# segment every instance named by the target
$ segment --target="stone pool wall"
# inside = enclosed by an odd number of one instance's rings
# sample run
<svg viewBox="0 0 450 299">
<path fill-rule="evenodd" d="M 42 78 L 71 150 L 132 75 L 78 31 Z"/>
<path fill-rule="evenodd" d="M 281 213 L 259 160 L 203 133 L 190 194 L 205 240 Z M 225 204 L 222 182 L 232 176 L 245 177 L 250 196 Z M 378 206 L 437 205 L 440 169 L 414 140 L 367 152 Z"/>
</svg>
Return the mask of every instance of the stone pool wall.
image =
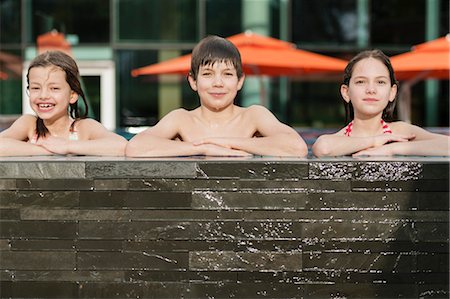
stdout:
<svg viewBox="0 0 450 299">
<path fill-rule="evenodd" d="M 0 159 L 0 294 L 2 298 L 300 298 L 449 298 L 449 159 L 429 158 L 379 160 L 331 159 L 257 159 L 236 160 L 204 159 L 136 160 L 83 157 L 61 158 Z"/>
</svg>

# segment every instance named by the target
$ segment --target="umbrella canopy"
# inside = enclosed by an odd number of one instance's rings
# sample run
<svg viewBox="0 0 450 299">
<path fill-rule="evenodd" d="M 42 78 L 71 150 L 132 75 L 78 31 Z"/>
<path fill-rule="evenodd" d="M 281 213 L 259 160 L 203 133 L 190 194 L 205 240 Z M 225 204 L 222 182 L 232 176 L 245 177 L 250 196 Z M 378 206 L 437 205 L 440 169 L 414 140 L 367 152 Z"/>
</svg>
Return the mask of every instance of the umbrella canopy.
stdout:
<svg viewBox="0 0 450 299">
<path fill-rule="evenodd" d="M 253 33 L 243 33 L 226 38 L 236 45 L 241 54 L 244 72 L 248 75 L 289 76 L 299 76 L 307 74 L 328 73 L 341 73 L 344 69 L 347 63 L 345 60 L 339 59 L 302 50 L 296 49 L 293 44 L 273 38 L 261 36 Z M 191 55 L 189 54 L 152 65 L 132 70 L 132 76 L 168 74 L 180 74 L 187 75 L 190 69 Z"/>
<path fill-rule="evenodd" d="M 447 35 L 438 39 L 414 46 L 412 51 L 391 57 L 391 61 L 397 77 L 402 80 L 418 78 L 449 79 L 450 69 L 450 34 Z"/>
<path fill-rule="evenodd" d="M 71 46 L 65 38 L 64 34 L 60 33 L 55 30 L 49 32 L 38 36 L 37 39 L 37 43 L 38 55 L 47 51 L 58 50 L 63 52 L 71 56 L 72 56 L 71 51 Z"/>
</svg>

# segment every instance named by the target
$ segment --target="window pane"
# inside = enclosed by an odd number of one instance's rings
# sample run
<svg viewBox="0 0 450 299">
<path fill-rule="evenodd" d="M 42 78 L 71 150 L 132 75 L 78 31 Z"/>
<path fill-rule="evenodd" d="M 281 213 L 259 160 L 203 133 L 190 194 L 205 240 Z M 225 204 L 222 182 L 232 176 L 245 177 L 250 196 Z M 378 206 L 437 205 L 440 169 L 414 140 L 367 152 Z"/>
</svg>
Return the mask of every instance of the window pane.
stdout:
<svg viewBox="0 0 450 299">
<path fill-rule="evenodd" d="M 357 21 L 356 0 L 343 0 L 339 1 L 331 0 L 323 0 L 319 1 L 313 0 L 293 0 L 292 5 L 292 34 L 293 42 L 301 44 L 305 43 L 326 44 L 324 45 L 339 44 L 355 44 L 357 40 Z"/>
<path fill-rule="evenodd" d="M 118 41 L 145 41 L 168 42 L 180 41 L 191 42 L 197 40 L 197 0 L 192 0 L 120 0 L 118 4 Z"/>
<path fill-rule="evenodd" d="M 22 106 L 22 63 L 19 50 L 15 51 L 0 51 L 0 114 L 21 114 Z"/>
<path fill-rule="evenodd" d="M 135 78 L 131 76 L 131 71 L 136 68 L 142 67 L 157 62 L 157 51 L 141 51 L 123 50 L 117 52 L 117 65 L 118 77 L 117 92 L 119 99 L 120 126 L 124 127 L 133 126 L 147 126 L 156 124 L 158 116 L 158 84 L 157 77 L 151 76 L 140 76 Z"/>
<path fill-rule="evenodd" d="M 13 0 L 0 0 L 0 29 L 1 27 L 0 42 L 3 43 L 21 43 L 21 19 L 20 15 L 21 9 L 21 1 Z"/>
<path fill-rule="evenodd" d="M 242 27 L 241 23 L 242 9 L 241 0 L 206 0 L 206 33 L 218 35 L 223 37 L 227 37 L 242 32 Z M 232 18 L 233 22 L 230 22 L 230 18 Z"/>
<path fill-rule="evenodd" d="M 344 127 L 345 113 L 343 102 L 339 93 L 340 82 L 292 82 L 291 89 L 291 93 L 288 112 L 288 119 L 290 124 L 297 127 L 310 126 L 318 128 L 329 127 Z"/>
<path fill-rule="evenodd" d="M 371 41 L 373 45 L 378 46 L 390 44 L 399 45 L 411 45 L 420 43 L 424 41 L 425 31 L 425 0 L 418 0 L 414 1 L 406 0 L 392 0 L 388 1 L 370 1 L 371 6 L 370 9 L 371 14 L 370 19 L 370 29 Z"/>
<path fill-rule="evenodd" d="M 110 38 L 109 31 L 109 0 L 33 0 L 31 9 L 32 13 L 32 37 L 27 42 L 35 42 L 38 35 L 48 32 L 54 29 L 67 35 L 75 35 L 78 39 L 79 43 L 104 43 L 109 42 Z"/>
</svg>

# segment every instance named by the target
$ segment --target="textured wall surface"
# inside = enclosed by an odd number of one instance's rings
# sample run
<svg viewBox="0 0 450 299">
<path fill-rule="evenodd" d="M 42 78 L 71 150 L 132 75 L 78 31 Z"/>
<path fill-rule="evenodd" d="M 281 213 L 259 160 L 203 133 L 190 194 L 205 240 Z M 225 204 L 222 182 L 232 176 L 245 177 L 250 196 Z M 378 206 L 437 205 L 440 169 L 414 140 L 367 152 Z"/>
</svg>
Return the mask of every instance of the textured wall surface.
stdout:
<svg viewBox="0 0 450 299">
<path fill-rule="evenodd" d="M 331 159 L 326 160 L 310 159 L 188 159 L 152 160 L 102 159 L 89 157 L 0 159 L 0 293 L 2 298 L 322 298 L 449 298 L 449 159 L 429 158 L 379 160 Z"/>
</svg>

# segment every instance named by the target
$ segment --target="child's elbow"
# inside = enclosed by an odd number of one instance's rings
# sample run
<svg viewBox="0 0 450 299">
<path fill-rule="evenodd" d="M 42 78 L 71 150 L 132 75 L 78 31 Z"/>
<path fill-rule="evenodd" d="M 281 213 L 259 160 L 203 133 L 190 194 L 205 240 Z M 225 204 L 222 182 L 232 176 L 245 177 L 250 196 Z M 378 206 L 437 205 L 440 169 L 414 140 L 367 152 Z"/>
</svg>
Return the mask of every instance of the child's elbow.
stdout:
<svg viewBox="0 0 450 299">
<path fill-rule="evenodd" d="M 331 147 L 327 141 L 320 137 L 319 137 L 313 145 L 312 148 L 312 153 L 317 157 L 331 156 Z"/>
</svg>

